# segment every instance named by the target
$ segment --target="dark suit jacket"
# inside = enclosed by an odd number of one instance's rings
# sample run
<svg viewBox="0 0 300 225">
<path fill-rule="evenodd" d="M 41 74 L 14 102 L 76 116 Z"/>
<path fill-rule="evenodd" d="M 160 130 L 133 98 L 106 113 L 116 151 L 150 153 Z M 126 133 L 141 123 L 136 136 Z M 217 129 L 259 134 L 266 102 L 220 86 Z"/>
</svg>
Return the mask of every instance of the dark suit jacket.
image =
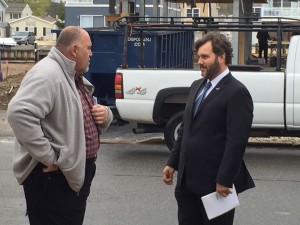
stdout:
<svg viewBox="0 0 300 225">
<path fill-rule="evenodd" d="M 244 152 L 248 141 L 248 137 L 252 122 L 253 114 L 253 104 L 251 96 L 246 87 L 229 73 L 217 85 L 202 102 L 198 111 L 193 119 L 193 105 L 199 88 L 205 79 L 196 80 L 192 85 L 190 91 L 177 141 L 175 142 L 169 159 L 167 164 L 178 171 L 177 185 L 180 186 L 182 181 L 183 171 L 185 171 L 186 181 L 187 187 L 193 192 L 205 195 L 216 190 L 216 182 L 231 188 L 234 182 L 237 192 L 239 193 L 249 188 L 254 187 L 254 183 L 243 161 Z"/>
</svg>

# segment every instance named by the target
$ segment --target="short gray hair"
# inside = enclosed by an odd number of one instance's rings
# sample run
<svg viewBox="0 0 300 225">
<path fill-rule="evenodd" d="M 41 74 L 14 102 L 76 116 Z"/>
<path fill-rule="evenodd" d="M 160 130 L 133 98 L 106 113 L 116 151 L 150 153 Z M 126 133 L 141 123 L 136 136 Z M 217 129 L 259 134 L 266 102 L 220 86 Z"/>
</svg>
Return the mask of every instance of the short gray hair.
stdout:
<svg viewBox="0 0 300 225">
<path fill-rule="evenodd" d="M 61 50 L 65 49 L 75 42 L 80 42 L 81 40 L 82 33 L 82 28 L 81 28 L 74 26 L 69 26 L 65 28 L 60 32 L 60 33 L 56 43 L 56 47 Z"/>
</svg>

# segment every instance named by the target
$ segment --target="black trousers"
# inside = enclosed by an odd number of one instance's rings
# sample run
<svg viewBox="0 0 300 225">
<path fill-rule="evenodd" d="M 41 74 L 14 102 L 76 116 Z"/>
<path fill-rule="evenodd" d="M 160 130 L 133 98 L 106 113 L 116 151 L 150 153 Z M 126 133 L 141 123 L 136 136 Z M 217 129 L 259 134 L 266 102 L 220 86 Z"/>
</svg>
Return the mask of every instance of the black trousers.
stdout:
<svg viewBox="0 0 300 225">
<path fill-rule="evenodd" d="M 262 43 L 264 44 L 259 44 L 259 58 L 262 58 L 262 52 L 264 52 L 264 58 L 267 63 L 268 59 L 268 44 Z"/>
<path fill-rule="evenodd" d="M 86 207 L 86 201 L 90 191 L 90 187 L 96 171 L 95 159 L 91 159 L 86 162 L 85 178 L 83 186 L 79 193 L 74 192 L 70 187 L 62 172 L 58 171 L 47 173 L 43 173 L 43 166 L 40 162 L 30 174 L 23 184 L 27 207 L 27 214 L 29 219 L 30 225 L 82 225 L 83 223 Z"/>
<path fill-rule="evenodd" d="M 181 186 L 175 188 L 175 196 L 177 201 L 178 207 L 178 217 L 179 225 L 232 225 L 234 218 L 234 209 L 218 217 L 211 220 L 208 220 L 201 198 L 203 195 L 199 194 L 189 191 L 185 183 L 185 175 L 184 177 Z"/>
</svg>

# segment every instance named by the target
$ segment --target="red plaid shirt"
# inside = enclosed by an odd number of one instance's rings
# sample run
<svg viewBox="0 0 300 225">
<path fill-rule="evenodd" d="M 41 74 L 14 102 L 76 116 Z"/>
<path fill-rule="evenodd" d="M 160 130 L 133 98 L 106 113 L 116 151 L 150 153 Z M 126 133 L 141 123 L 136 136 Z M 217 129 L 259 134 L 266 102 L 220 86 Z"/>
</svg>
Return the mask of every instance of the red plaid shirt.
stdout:
<svg viewBox="0 0 300 225">
<path fill-rule="evenodd" d="M 100 146 L 99 134 L 98 131 L 97 126 L 91 114 L 91 110 L 94 104 L 93 101 L 93 97 L 89 95 L 84 86 L 83 81 L 82 75 L 76 75 L 75 77 L 75 81 L 78 92 L 80 96 L 83 110 L 84 127 L 86 144 L 86 158 L 88 159 L 96 156 L 98 150 Z"/>
</svg>

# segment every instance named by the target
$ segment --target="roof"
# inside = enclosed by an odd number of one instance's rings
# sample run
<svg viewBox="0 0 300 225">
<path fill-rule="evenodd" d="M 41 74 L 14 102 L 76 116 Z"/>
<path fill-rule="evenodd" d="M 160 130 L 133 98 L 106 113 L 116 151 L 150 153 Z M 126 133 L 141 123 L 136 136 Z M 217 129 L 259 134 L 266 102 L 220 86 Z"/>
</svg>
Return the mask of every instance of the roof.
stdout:
<svg viewBox="0 0 300 225">
<path fill-rule="evenodd" d="M 0 22 L 0 27 L 3 28 L 10 27 L 9 23 L 4 22 L 6 23 Z"/>
<path fill-rule="evenodd" d="M 0 0 L 0 4 L 1 2 L 2 4 L 6 9 L 8 6 L 7 4 L 4 0 Z"/>
<path fill-rule="evenodd" d="M 48 18 L 50 17 L 51 16 L 47 16 L 48 19 L 45 19 L 45 17 L 40 17 L 35 16 L 31 15 L 24 17 L 14 20 L 8 23 L 11 24 L 18 22 L 22 20 L 25 20 L 30 18 L 43 21 L 50 24 L 55 24 L 56 21 L 53 17 L 53 20 Z"/>
<path fill-rule="evenodd" d="M 7 3 L 8 7 L 6 11 L 7 13 L 16 12 L 22 12 L 24 9 L 28 4 L 24 3 Z"/>
<path fill-rule="evenodd" d="M 57 21 L 56 20 L 56 19 L 48 15 L 49 16 L 36 16 L 39 18 L 43 20 L 45 20 L 52 23 Z"/>
<path fill-rule="evenodd" d="M 234 0 L 168 0 L 166 1 L 172 2 L 187 3 L 189 5 L 195 3 L 233 3 Z M 268 3 L 268 0 L 253 0 L 253 3 Z"/>
</svg>

